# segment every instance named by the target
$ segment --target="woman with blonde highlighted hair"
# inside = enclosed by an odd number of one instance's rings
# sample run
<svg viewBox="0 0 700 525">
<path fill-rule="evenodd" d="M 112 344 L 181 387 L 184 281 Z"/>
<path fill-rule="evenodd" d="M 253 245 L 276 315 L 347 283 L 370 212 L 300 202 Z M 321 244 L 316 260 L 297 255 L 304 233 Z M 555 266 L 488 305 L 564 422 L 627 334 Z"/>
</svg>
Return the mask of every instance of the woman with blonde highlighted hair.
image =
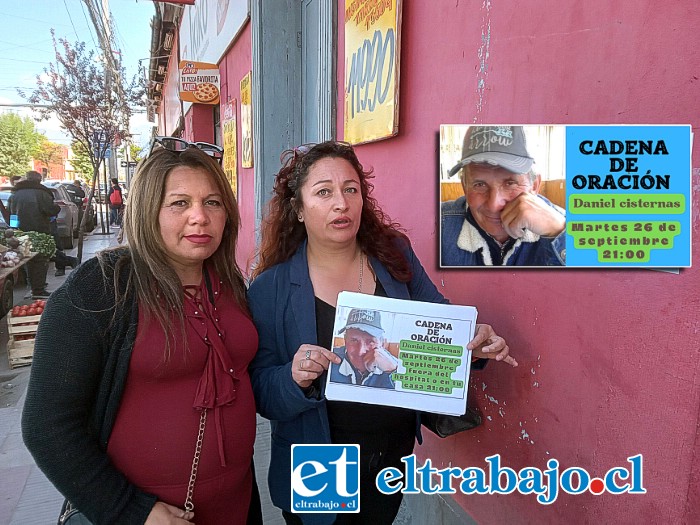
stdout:
<svg viewBox="0 0 700 525">
<path fill-rule="evenodd" d="M 247 368 L 257 348 L 258 336 L 246 306 L 244 280 L 234 258 L 240 218 L 236 200 L 216 156 L 198 145 L 164 136 L 140 165 L 132 186 L 124 218 L 127 245 L 104 251 L 78 268 L 48 301 L 36 339 L 34 361 L 22 423 L 24 440 L 39 466 L 67 500 L 68 509 L 75 508 L 93 523 L 245 524 L 261 514 L 251 466 L 256 425 L 254 400 Z"/>
</svg>

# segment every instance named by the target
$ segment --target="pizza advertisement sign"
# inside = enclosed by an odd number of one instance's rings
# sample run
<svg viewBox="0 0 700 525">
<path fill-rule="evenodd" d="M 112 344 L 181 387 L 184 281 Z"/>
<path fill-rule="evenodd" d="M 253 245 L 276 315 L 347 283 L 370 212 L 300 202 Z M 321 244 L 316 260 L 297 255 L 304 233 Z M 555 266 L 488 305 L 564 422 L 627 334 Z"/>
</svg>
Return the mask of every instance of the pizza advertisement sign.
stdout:
<svg viewBox="0 0 700 525">
<path fill-rule="evenodd" d="M 213 105 L 219 104 L 220 98 L 220 72 L 216 64 L 182 60 L 179 64 L 180 81 L 179 85 L 180 99 L 184 102 L 188 102 Z"/>
</svg>

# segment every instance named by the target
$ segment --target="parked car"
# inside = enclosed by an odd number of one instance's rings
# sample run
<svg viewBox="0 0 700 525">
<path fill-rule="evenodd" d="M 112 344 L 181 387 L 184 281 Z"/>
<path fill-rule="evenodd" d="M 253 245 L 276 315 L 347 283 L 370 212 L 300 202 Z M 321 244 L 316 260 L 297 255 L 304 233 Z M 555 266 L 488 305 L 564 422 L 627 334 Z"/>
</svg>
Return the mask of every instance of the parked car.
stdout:
<svg viewBox="0 0 700 525">
<path fill-rule="evenodd" d="M 76 222 L 73 235 L 76 239 L 79 233 L 79 229 L 83 216 L 86 211 L 88 216 L 85 225 L 85 232 L 91 232 L 96 227 L 96 214 L 95 209 L 92 203 L 88 206 L 90 189 L 84 185 L 80 185 L 87 197 L 81 198 L 76 193 L 76 188 L 72 181 L 60 181 L 49 180 L 42 182 L 45 186 L 52 188 L 59 185 L 63 187 L 71 198 L 72 202 L 78 206 L 78 222 Z"/>
<path fill-rule="evenodd" d="M 58 233 L 58 249 L 69 249 L 73 248 L 73 233 L 78 224 L 78 218 L 79 214 L 78 207 L 73 203 L 71 198 L 63 186 L 59 183 L 55 186 L 51 187 L 45 181 L 44 185 L 53 192 L 54 202 L 61 208 L 56 220 Z M 0 189 L 0 199 L 6 207 L 12 190 L 12 186 L 2 186 Z"/>
</svg>

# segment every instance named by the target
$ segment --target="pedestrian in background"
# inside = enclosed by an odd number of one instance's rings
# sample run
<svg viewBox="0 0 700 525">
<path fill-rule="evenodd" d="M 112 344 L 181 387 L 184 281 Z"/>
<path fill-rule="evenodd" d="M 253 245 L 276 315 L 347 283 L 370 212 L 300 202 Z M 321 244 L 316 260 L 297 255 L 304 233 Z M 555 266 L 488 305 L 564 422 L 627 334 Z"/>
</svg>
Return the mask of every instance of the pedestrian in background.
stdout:
<svg viewBox="0 0 700 525">
<path fill-rule="evenodd" d="M 77 268 L 79 263 L 77 257 L 66 255 L 62 248 L 61 240 L 58 234 L 58 230 L 57 217 L 53 215 L 50 219 L 51 236 L 52 235 L 56 244 L 56 251 L 54 255 L 50 260 L 54 262 L 55 268 L 55 277 L 64 276 L 66 267 Z"/>
<path fill-rule="evenodd" d="M 124 221 L 127 245 L 105 251 L 82 264 L 48 300 L 36 338 L 32 369 L 22 421 L 23 439 L 38 465 L 54 485 L 91 523 L 245 525 L 248 515 L 261 519 L 252 463 L 256 427 L 255 404 L 247 368 L 257 348 L 258 337 L 246 304 L 244 279 L 236 262 L 236 244 L 240 220 L 237 203 L 222 167 L 206 153 L 184 141 L 162 141 L 164 146 L 154 150 L 138 169 Z M 169 150 L 181 144 L 184 150 Z"/>
<path fill-rule="evenodd" d="M 25 176 L 25 180 L 21 180 L 15 184 L 8 202 L 9 214 L 17 216 L 19 229 L 23 231 L 32 231 L 52 235 L 51 224 L 51 217 L 57 216 L 60 211 L 60 207 L 54 203 L 53 192 L 41 184 L 42 176 L 38 171 L 28 171 Z M 27 262 L 27 274 L 33 298 L 46 298 L 52 293 L 46 290 L 46 278 L 48 270 L 49 257 L 41 254 L 37 254 Z"/>
<path fill-rule="evenodd" d="M 124 202 L 122 189 L 115 177 L 110 180 L 112 185 L 107 196 L 107 201 L 109 202 L 110 212 L 110 225 L 121 226 L 122 220 L 122 214 L 124 206 Z"/>
<path fill-rule="evenodd" d="M 85 192 L 82 187 L 82 183 L 81 183 L 80 179 L 75 179 L 73 183 L 71 184 L 76 188 L 75 190 L 66 188 L 73 195 L 74 195 L 82 201 L 86 196 Z"/>
<path fill-rule="evenodd" d="M 71 198 L 72 202 L 77 206 L 79 214 L 78 215 L 78 224 L 80 228 L 83 224 L 83 216 L 87 210 L 84 202 L 86 194 L 79 179 L 75 179 L 72 183 L 63 185 L 64 187 Z M 91 231 L 88 226 L 88 231 Z"/>
</svg>

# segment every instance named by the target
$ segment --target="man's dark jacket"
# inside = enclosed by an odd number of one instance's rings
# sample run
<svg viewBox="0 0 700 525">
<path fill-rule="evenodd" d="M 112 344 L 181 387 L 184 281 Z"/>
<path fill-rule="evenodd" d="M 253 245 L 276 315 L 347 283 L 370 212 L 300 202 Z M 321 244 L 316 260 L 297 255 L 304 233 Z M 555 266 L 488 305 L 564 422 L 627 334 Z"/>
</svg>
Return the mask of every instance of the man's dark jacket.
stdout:
<svg viewBox="0 0 700 525">
<path fill-rule="evenodd" d="M 13 189 L 13 193 L 10 197 L 8 203 L 10 214 L 18 216 L 19 224 L 19 228 L 24 231 L 35 231 L 40 233 L 51 234 L 50 221 L 50 217 L 57 215 L 60 211 L 60 207 L 54 203 L 52 191 L 36 181 L 28 181 L 24 180 L 17 183 Z"/>
<path fill-rule="evenodd" d="M 86 196 L 85 192 L 81 187 L 72 183 L 63 186 L 69 194 L 73 202 L 80 208 L 83 204 L 83 200 Z"/>
</svg>

